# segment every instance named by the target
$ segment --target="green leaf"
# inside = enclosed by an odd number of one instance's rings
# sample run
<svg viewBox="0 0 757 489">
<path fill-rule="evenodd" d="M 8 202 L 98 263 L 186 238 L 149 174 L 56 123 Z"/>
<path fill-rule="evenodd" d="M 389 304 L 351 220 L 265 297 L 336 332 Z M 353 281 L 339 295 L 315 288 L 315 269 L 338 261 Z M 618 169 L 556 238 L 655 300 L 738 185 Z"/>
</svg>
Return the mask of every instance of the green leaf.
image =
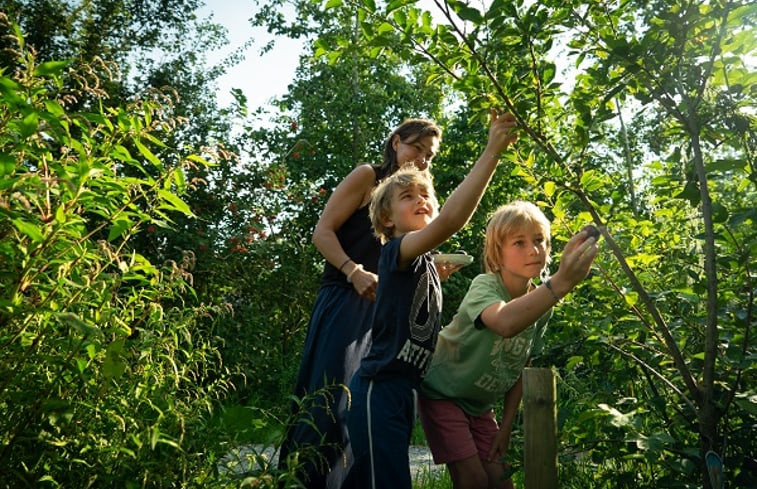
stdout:
<svg viewBox="0 0 757 489">
<path fill-rule="evenodd" d="M 735 395 L 734 401 L 741 409 L 748 413 L 753 417 L 757 416 L 757 394 L 745 392 L 741 392 Z"/>
<path fill-rule="evenodd" d="M 375 12 L 376 10 L 376 5 L 374 0 L 362 0 L 362 3 L 368 12 Z"/>
<path fill-rule="evenodd" d="M 177 196 L 169 191 L 162 189 L 158 189 L 157 191 L 160 197 L 166 202 L 171 205 L 165 205 L 164 207 L 177 210 L 185 215 L 194 217 L 194 214 L 191 210 L 188 205 Z"/>
<path fill-rule="evenodd" d="M 120 339 L 109 344 L 106 351 L 106 357 L 103 364 L 103 375 L 108 378 L 115 379 L 120 378 L 126 370 L 126 363 L 121 359 L 124 344 L 124 340 Z"/>
<path fill-rule="evenodd" d="M 383 22 L 378 28 L 378 35 L 381 35 L 392 32 L 395 28 L 390 24 L 386 22 Z"/>
<path fill-rule="evenodd" d="M 154 450 L 160 438 L 160 431 L 159 426 L 155 425 L 150 428 L 151 435 L 150 439 L 150 443 L 151 447 Z"/>
<path fill-rule="evenodd" d="M 417 1 L 415 0 L 393 0 L 388 3 L 386 10 L 387 14 L 406 5 L 413 4 Z"/>
<path fill-rule="evenodd" d="M 688 180 L 683 190 L 676 195 L 675 194 L 675 198 L 688 200 L 692 206 L 696 206 L 699 204 L 701 196 L 699 189 L 698 183 L 693 180 Z"/>
<path fill-rule="evenodd" d="M 54 75 L 58 75 L 62 73 L 65 67 L 70 64 L 70 60 L 65 60 L 63 61 L 50 61 L 42 63 L 35 68 L 34 73 L 40 76 Z"/>
<path fill-rule="evenodd" d="M 188 156 L 187 155 L 186 159 L 202 165 L 206 167 L 212 167 L 217 166 L 213 163 L 212 163 L 198 155 L 194 154 L 192 154 Z"/>
<path fill-rule="evenodd" d="M 51 114 L 57 117 L 61 117 L 65 115 L 65 112 L 61 105 L 55 100 L 45 100 L 45 106 L 46 110 Z"/>
<path fill-rule="evenodd" d="M 572 370 L 576 368 L 576 366 L 577 366 L 583 363 L 583 356 L 571 356 L 568 360 L 566 366 L 567 370 Z"/>
<path fill-rule="evenodd" d="M 602 403 L 598 406 L 605 411 L 610 415 L 612 424 L 617 427 L 624 427 L 628 426 L 632 424 L 635 413 L 633 412 L 628 413 L 624 414 L 618 410 L 606 404 Z"/>
<path fill-rule="evenodd" d="M 173 172 L 173 180 L 176 186 L 180 191 L 184 191 L 186 188 L 186 180 L 184 171 L 180 167 Z"/>
<path fill-rule="evenodd" d="M 76 365 L 79 372 L 79 373 L 83 373 L 86 369 L 88 362 L 87 360 L 81 357 L 76 357 L 75 360 Z"/>
<path fill-rule="evenodd" d="M 22 233 L 29 237 L 32 241 L 37 243 L 41 242 L 45 239 L 43 234 L 39 228 L 33 224 L 19 219 L 13 219 L 12 221 L 18 230 Z"/>
<path fill-rule="evenodd" d="M 635 268 L 645 268 L 650 266 L 656 263 L 660 260 L 660 256 L 655 254 L 645 253 L 637 253 L 637 254 L 627 257 L 627 260 L 630 265 Z"/>
<path fill-rule="evenodd" d="M 111 150 L 109 155 L 114 158 L 119 159 L 117 160 L 127 163 L 131 163 L 135 161 L 129 152 L 128 149 L 121 145 L 115 145 Z"/>
<path fill-rule="evenodd" d="M 5 153 L 0 153 L 0 176 L 11 175 L 15 171 L 16 165 L 16 161 L 15 157 Z"/>
<path fill-rule="evenodd" d="M 326 3 L 325 7 L 325 11 L 333 8 L 340 7 L 344 4 L 342 0 L 330 0 Z"/>
<path fill-rule="evenodd" d="M 107 240 L 110 242 L 123 235 L 124 232 L 132 226 L 132 221 L 127 218 L 123 218 L 115 221 L 111 228 L 110 228 Z"/>
<path fill-rule="evenodd" d="M 713 222 L 720 223 L 727 222 L 729 218 L 729 212 L 727 208 L 722 204 L 718 202 L 713 202 L 712 207 L 712 212 Z"/>
<path fill-rule="evenodd" d="M 28 137 L 35 133 L 37 129 L 39 120 L 39 115 L 35 112 L 31 112 L 24 117 L 20 123 L 19 126 L 20 133 L 22 137 Z"/>
<path fill-rule="evenodd" d="M 554 79 L 556 72 L 556 67 L 554 63 L 547 63 L 544 67 L 542 71 L 542 82 L 546 84 L 550 82 Z"/>
<path fill-rule="evenodd" d="M 551 198 L 554 194 L 556 189 L 556 185 L 555 182 L 551 181 L 547 181 L 544 185 L 544 191 L 546 196 Z"/>
<path fill-rule="evenodd" d="M 151 142 L 157 146 L 161 148 L 165 148 L 167 147 L 165 143 L 163 141 L 148 133 L 143 133 L 141 136 Z"/>
<path fill-rule="evenodd" d="M 655 453 L 662 453 L 665 447 L 675 441 L 668 435 L 664 433 L 655 433 L 650 436 L 646 437 L 640 434 L 637 439 L 637 445 L 641 450 L 648 451 Z"/>
<path fill-rule="evenodd" d="M 448 4 L 449 3 L 460 18 L 465 21 L 469 21 L 476 24 L 481 24 L 483 21 L 483 16 L 480 11 L 461 2 L 454 0 L 448 0 Z"/>
<path fill-rule="evenodd" d="M 163 169 L 163 165 L 161 161 L 145 146 L 139 141 L 135 140 L 134 142 L 140 153 L 157 168 L 162 171 Z"/>
<path fill-rule="evenodd" d="M 55 220 L 57 223 L 62 224 L 66 222 L 66 217 L 64 205 L 61 205 L 56 208 L 55 216 Z"/>
<path fill-rule="evenodd" d="M 580 181 L 582 186 L 588 191 L 594 191 L 599 189 L 603 187 L 604 183 L 599 173 L 595 170 L 589 170 L 584 173 L 581 177 Z"/>
<path fill-rule="evenodd" d="M 734 159 L 722 159 L 716 160 L 707 164 L 707 172 L 725 172 L 743 170 L 748 166 L 744 159 Z"/>
</svg>

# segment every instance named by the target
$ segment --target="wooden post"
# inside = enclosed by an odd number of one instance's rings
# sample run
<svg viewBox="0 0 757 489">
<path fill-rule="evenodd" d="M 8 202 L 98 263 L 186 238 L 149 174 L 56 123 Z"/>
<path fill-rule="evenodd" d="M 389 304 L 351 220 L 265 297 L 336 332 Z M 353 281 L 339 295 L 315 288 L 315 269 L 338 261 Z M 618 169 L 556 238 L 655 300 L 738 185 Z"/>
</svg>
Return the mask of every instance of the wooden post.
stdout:
<svg viewBox="0 0 757 489">
<path fill-rule="evenodd" d="M 556 385 L 552 370 L 547 368 L 525 368 L 523 372 L 523 406 L 525 485 L 525 489 L 557 489 L 558 485 L 557 470 L 557 439 L 556 416 Z"/>
</svg>

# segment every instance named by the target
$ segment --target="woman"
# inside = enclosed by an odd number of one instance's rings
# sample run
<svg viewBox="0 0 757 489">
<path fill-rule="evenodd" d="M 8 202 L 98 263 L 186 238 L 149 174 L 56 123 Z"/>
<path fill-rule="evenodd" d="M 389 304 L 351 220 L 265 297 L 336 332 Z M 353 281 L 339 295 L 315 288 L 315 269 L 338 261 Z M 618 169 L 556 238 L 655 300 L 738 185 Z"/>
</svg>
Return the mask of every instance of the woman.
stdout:
<svg viewBox="0 0 757 489">
<path fill-rule="evenodd" d="M 353 170 L 335 189 L 328 201 L 314 231 L 313 243 L 326 260 L 320 287 L 312 313 L 294 394 L 301 401 L 292 405 L 296 418 L 281 447 L 279 467 L 285 470 L 289 467 L 297 472 L 300 480 L 309 488 L 341 487 L 351 459 L 343 413 L 348 407 L 348 396 L 345 388 L 369 346 L 371 320 L 373 313 L 377 281 L 377 272 L 380 244 L 372 231 L 368 211 L 372 192 L 379 182 L 403 166 L 411 164 L 422 170 L 427 170 L 441 143 L 441 129 L 431 121 L 423 119 L 409 119 L 396 128 L 387 139 L 384 150 L 384 162 L 380 165 L 362 164 Z M 300 453 L 297 462 L 289 457 L 296 452 Z"/>
</svg>

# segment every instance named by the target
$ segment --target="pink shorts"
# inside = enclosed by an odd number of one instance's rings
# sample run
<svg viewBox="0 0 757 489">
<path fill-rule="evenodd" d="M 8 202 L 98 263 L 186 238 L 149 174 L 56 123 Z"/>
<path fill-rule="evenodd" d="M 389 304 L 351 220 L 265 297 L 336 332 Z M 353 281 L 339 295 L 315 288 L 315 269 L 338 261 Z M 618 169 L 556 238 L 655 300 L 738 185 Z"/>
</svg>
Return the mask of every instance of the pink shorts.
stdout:
<svg viewBox="0 0 757 489">
<path fill-rule="evenodd" d="M 461 461 L 478 454 L 481 459 L 485 461 L 499 427 L 492 410 L 480 416 L 471 416 L 466 413 L 452 401 L 429 399 L 419 395 L 418 400 L 420 418 L 435 464 L 444 464 Z"/>
</svg>

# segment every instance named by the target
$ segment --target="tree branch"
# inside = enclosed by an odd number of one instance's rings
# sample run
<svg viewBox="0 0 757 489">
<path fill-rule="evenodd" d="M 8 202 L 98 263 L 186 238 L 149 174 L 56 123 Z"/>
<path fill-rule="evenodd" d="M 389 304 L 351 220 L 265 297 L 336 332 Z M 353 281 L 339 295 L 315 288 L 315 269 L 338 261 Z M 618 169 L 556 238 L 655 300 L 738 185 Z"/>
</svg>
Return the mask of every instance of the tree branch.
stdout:
<svg viewBox="0 0 757 489">
<path fill-rule="evenodd" d="M 681 398 L 689 407 L 696 416 L 698 411 L 695 405 L 680 389 L 667 379 L 660 373 L 648 364 L 636 356 L 608 342 L 608 346 L 617 351 L 623 355 L 632 359 L 649 372 L 660 379 L 664 383 L 672 390 L 681 397 Z"/>
</svg>

